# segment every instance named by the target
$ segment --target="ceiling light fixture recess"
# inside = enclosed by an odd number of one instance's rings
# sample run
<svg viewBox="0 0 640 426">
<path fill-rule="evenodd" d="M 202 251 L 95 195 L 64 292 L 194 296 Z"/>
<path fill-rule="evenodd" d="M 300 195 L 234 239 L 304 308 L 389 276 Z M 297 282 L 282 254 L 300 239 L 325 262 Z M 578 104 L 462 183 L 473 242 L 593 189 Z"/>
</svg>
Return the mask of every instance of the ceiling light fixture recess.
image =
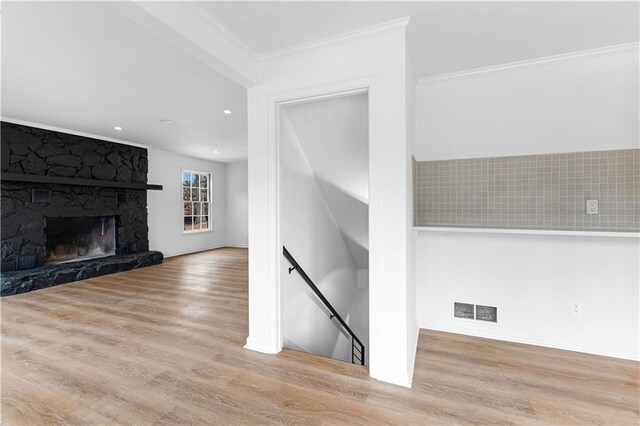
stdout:
<svg viewBox="0 0 640 426">
<path fill-rule="evenodd" d="M 120 131 L 122 130 L 122 127 L 118 126 L 114 126 L 113 128 L 115 129 L 113 130 Z"/>
<path fill-rule="evenodd" d="M 233 113 L 232 110 L 228 109 L 223 109 L 222 112 L 226 115 L 231 115 Z"/>
<path fill-rule="evenodd" d="M 170 119 L 161 119 L 160 122 L 166 124 L 171 124 L 172 122 L 172 120 Z"/>
<path fill-rule="evenodd" d="M 212 151 L 215 153 L 213 154 L 217 154 L 220 152 L 217 150 Z"/>
</svg>

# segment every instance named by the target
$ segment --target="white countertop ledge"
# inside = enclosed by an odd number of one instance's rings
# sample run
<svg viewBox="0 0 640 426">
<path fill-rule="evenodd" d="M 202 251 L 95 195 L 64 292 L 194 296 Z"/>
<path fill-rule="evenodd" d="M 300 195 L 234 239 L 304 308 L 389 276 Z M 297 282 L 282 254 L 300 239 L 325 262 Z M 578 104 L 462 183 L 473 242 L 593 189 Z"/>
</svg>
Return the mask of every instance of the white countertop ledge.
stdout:
<svg viewBox="0 0 640 426">
<path fill-rule="evenodd" d="M 600 237 L 631 238 L 640 239 L 640 232 L 620 232 L 598 231 L 581 231 L 559 230 L 544 230 L 522 229 L 477 228 L 453 227 L 425 226 L 414 226 L 413 231 L 417 233 L 424 232 L 457 233 L 479 233 L 502 234 L 538 235 L 575 236 Z"/>
</svg>

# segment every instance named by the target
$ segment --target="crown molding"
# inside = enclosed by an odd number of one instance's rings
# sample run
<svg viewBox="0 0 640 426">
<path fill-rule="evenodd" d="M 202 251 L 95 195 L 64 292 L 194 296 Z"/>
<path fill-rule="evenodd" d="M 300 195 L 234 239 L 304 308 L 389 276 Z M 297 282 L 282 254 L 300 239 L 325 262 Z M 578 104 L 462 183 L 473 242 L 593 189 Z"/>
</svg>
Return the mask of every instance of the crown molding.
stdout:
<svg viewBox="0 0 640 426">
<path fill-rule="evenodd" d="M 257 53 L 237 37 L 224 25 L 217 20 L 196 3 L 191 1 L 179 0 L 179 4 L 189 10 L 192 14 L 200 19 L 213 30 L 226 39 L 233 45 L 256 61 L 260 61 L 260 55 Z"/>
<path fill-rule="evenodd" d="M 418 86 L 474 78 L 476 78 L 518 70 L 554 64 L 555 63 L 567 62 L 609 55 L 618 53 L 637 52 L 640 48 L 640 42 L 633 42 L 623 44 L 573 52 L 527 60 L 513 62 L 468 70 L 431 76 L 423 77 L 418 80 Z"/>
<path fill-rule="evenodd" d="M 127 145 L 149 149 L 151 148 L 150 146 L 134 142 L 90 133 L 77 131 L 65 128 L 58 127 L 30 121 L 4 116 L 1 116 L 0 119 L 2 122 L 6 122 L 36 128 L 83 137 L 95 139 Z"/>
<path fill-rule="evenodd" d="M 389 32 L 397 31 L 406 29 L 410 21 L 410 17 L 404 17 L 384 23 L 371 26 L 309 42 L 299 44 L 289 47 L 269 51 L 259 55 L 261 61 L 266 61 L 295 54 L 309 51 L 330 45 L 345 43 L 356 39 L 365 38 L 382 34 Z"/>
</svg>

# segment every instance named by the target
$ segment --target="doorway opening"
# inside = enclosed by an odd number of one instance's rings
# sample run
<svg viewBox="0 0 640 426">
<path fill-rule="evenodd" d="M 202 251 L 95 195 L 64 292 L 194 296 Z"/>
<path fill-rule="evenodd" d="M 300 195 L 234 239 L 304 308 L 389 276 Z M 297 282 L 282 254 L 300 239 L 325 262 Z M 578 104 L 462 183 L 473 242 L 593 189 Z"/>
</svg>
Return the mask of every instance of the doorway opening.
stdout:
<svg viewBox="0 0 640 426">
<path fill-rule="evenodd" d="M 283 347 L 368 366 L 369 326 L 369 101 L 367 91 L 361 91 L 281 105 L 279 111 L 279 222 L 280 241 L 283 247 L 280 268 L 281 332 Z"/>
</svg>

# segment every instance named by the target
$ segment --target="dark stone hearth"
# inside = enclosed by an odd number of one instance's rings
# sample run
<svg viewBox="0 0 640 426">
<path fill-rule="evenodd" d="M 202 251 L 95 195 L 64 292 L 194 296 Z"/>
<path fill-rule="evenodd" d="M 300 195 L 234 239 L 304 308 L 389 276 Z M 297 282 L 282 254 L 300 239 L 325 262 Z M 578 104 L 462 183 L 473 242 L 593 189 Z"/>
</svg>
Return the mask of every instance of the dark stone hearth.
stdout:
<svg viewBox="0 0 640 426">
<path fill-rule="evenodd" d="M 3 272 L 1 280 L 1 296 L 6 296 L 18 294 L 99 276 L 159 264 L 163 261 L 162 253 L 155 251 L 146 251 L 132 254 L 111 256 L 102 258 L 45 266 L 21 271 Z"/>
<path fill-rule="evenodd" d="M 1 237 L 2 295 L 19 293 L 77 280 L 161 262 L 162 253 L 148 252 L 147 201 L 146 185 L 148 165 L 146 149 L 26 126 L 1 122 L 1 147 L 3 179 L 1 183 Z M 47 264 L 46 232 L 48 218 L 70 218 L 75 217 L 115 217 L 115 256 L 105 258 L 67 263 L 61 265 Z M 31 193 L 35 190 L 51 191 L 50 202 L 33 202 Z M 32 267 L 24 260 L 35 258 L 36 268 L 15 271 L 21 267 Z M 102 185 L 78 184 L 80 180 L 99 180 Z M 15 173 L 29 178 L 6 177 L 4 173 Z M 118 188 L 111 187 L 103 182 L 113 182 Z M 123 183 L 133 185 L 123 187 Z"/>
</svg>

